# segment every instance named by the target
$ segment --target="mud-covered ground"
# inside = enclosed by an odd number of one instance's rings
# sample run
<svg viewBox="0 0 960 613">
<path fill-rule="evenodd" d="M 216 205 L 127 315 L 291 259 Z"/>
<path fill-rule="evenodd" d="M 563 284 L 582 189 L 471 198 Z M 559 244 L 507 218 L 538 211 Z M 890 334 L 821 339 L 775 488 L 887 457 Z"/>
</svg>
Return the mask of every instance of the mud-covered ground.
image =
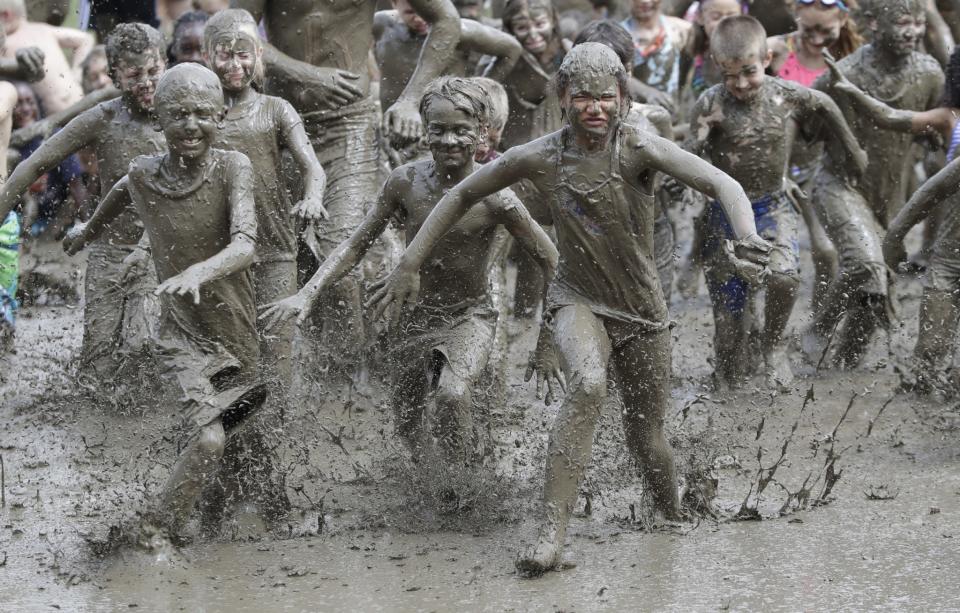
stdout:
<svg viewBox="0 0 960 613">
<path fill-rule="evenodd" d="M 182 611 L 447 610 L 585 611 L 617 609 L 673 610 L 939 610 L 960 608 L 956 570 L 960 565 L 960 453 L 955 406 L 894 393 L 915 335 L 920 282 L 909 278 L 899 285 L 903 321 L 877 342 L 864 366 L 848 374 L 823 365 L 818 377 L 795 356 L 798 379 L 790 393 L 775 394 L 760 387 L 721 396 L 705 390 L 712 347 L 712 325 L 705 293 L 690 302 L 673 297 L 675 394 L 668 422 L 682 474 L 713 472 L 720 484 L 710 512 L 678 527 L 649 529 L 643 490 L 625 450 L 615 401 L 604 412 L 589 471 L 568 540 L 568 558 L 576 567 L 533 580 L 519 578 L 512 568 L 517 549 L 536 536 L 529 514 L 538 494 L 547 433 L 556 411 L 535 401 L 533 384 L 522 383 L 522 361 L 536 339 L 529 329 L 511 340 L 505 406 L 493 406 L 489 420 L 495 444 L 485 469 L 462 475 L 440 466 L 425 474 L 412 468 L 393 437 L 391 411 L 382 392 L 367 398 L 318 380 L 295 390 L 306 400 L 285 422 L 284 466 L 295 516 L 281 533 L 265 533 L 253 510 L 238 507 L 216 542 L 202 542 L 164 556 L 131 550 L 99 560 L 90 551 L 109 526 L 124 521 L 162 480 L 174 456 L 167 415 L 155 396 L 89 405 L 70 373 L 80 341 L 82 311 L 76 306 L 29 306 L 22 311 L 14 355 L 3 358 L 0 423 L 4 505 L 0 511 L 0 611 Z M 458 487 L 463 509 L 443 514 L 436 492 L 438 483 Z M 802 327 L 810 294 L 806 290 L 791 327 Z"/>
</svg>

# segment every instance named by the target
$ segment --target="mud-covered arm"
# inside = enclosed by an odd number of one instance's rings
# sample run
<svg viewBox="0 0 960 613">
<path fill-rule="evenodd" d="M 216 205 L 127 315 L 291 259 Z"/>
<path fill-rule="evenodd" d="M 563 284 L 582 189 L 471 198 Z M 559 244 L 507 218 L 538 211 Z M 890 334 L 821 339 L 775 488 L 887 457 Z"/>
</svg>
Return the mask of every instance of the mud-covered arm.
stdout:
<svg viewBox="0 0 960 613">
<path fill-rule="evenodd" d="M 641 134 L 639 140 L 631 150 L 634 155 L 630 161 L 638 172 L 645 168 L 651 168 L 673 177 L 691 188 L 701 192 L 720 203 L 738 240 L 742 240 L 757 233 L 752 206 L 741 185 L 728 175 L 707 162 L 667 140 L 653 134 Z"/>
<path fill-rule="evenodd" d="M 868 160 L 865 152 L 860 145 L 835 102 L 826 94 L 817 90 L 807 89 L 803 98 L 802 119 L 804 123 L 822 121 L 824 128 L 824 140 L 831 140 L 840 146 L 843 160 L 850 176 L 860 178 L 866 170 Z M 837 153 L 832 150 L 834 159 L 838 162 Z"/>
<path fill-rule="evenodd" d="M 11 137 L 11 145 L 15 147 L 23 146 L 38 136 L 46 138 L 56 130 L 83 113 L 104 102 L 120 96 L 120 92 L 115 86 L 111 85 L 107 87 L 90 93 L 85 96 L 79 101 L 60 111 L 45 117 L 25 127 L 14 131 Z"/>
<path fill-rule="evenodd" d="M 79 71 L 80 65 L 94 47 L 96 43 L 94 36 L 87 32 L 73 28 L 49 26 L 59 46 L 63 49 L 68 49 L 72 51 L 71 66 L 75 70 Z"/>
<path fill-rule="evenodd" d="M 418 109 L 420 99 L 425 88 L 431 81 L 440 76 L 452 58 L 461 39 L 460 17 L 450 0 L 410 0 L 410 5 L 431 27 L 423 46 L 415 71 L 398 99 L 389 109 L 385 110 L 383 122 L 388 132 L 396 134 L 405 140 L 412 140 L 420 136 L 422 124 Z"/>
<path fill-rule="evenodd" d="M 953 34 L 937 8 L 935 0 L 926 0 L 925 5 L 926 20 L 927 26 L 925 30 L 924 41 L 927 52 L 937 60 L 942 67 L 946 68 L 949 62 L 949 56 L 955 44 Z"/>
<path fill-rule="evenodd" d="M 277 121 L 281 134 L 281 138 L 297 164 L 304 180 L 304 199 L 294 207 L 294 213 L 309 219 L 318 219 L 328 217 L 323 202 L 326 185 L 326 175 L 309 140 L 300 117 L 292 106 L 284 100 L 280 104 Z"/>
<path fill-rule="evenodd" d="M 71 120 L 63 129 L 41 145 L 35 152 L 17 166 L 0 193 L 0 219 L 4 218 L 14 206 L 22 194 L 42 175 L 52 169 L 64 159 L 81 148 L 91 143 L 102 127 L 102 112 L 95 108 Z"/>
<path fill-rule="evenodd" d="M 0 58 L 0 78 L 13 80 L 18 79 L 30 82 L 36 82 L 42 80 L 45 75 L 44 63 L 45 57 L 43 51 L 36 47 L 25 47 L 16 50 L 14 58 Z"/>
<path fill-rule="evenodd" d="M 483 76 L 502 82 L 511 72 L 522 52 L 522 47 L 516 38 L 504 32 L 472 20 L 464 19 L 461 22 L 461 48 L 472 50 L 485 55 L 494 56 L 494 60 L 486 65 Z"/>
<path fill-rule="evenodd" d="M 555 276 L 559 261 L 559 252 L 544 229 L 536 221 L 513 192 L 508 188 L 497 193 L 494 197 L 498 208 L 498 216 L 501 223 L 518 242 L 521 246 L 539 265 L 543 273 L 543 287 L 542 300 L 546 300 L 547 288 Z"/>
<path fill-rule="evenodd" d="M 76 226 L 69 231 L 63 242 L 64 250 L 70 255 L 74 255 L 99 237 L 108 224 L 127 208 L 133 204 L 129 190 L 129 177 L 125 174 L 113 187 L 101 201 L 89 221 L 84 224 Z"/>
<path fill-rule="evenodd" d="M 939 204 L 952 195 L 956 195 L 960 182 L 960 158 L 953 161 L 922 185 L 899 212 L 888 229 L 886 240 L 902 242 L 911 228 L 927 217 Z"/>
</svg>

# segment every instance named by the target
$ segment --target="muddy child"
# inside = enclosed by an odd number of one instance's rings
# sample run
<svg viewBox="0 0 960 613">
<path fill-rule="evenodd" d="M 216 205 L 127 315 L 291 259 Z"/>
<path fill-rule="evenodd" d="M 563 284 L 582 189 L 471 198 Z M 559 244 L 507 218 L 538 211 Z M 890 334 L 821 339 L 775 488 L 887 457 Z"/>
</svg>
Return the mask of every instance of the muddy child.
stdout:
<svg viewBox="0 0 960 613">
<path fill-rule="evenodd" d="M 704 92 L 692 111 L 688 147 L 740 182 L 751 201 L 759 233 L 774 245 L 765 286 L 764 324 L 760 341 L 768 385 L 787 386 L 793 378 L 781 338 L 796 299 L 799 279 L 798 213 L 786 194 L 784 175 L 790 151 L 788 140 L 792 121 L 800 125 L 808 140 L 820 139 L 819 133 L 828 132 L 841 146 L 853 177 L 859 175 L 867 161 L 835 104 L 822 93 L 763 74 L 771 59 L 762 25 L 750 16 L 734 16 L 720 21 L 711 40 L 711 52 L 723 75 L 723 83 Z M 751 301 L 760 287 L 732 272 L 723 254 L 722 241 L 730 236 L 729 225 L 717 203 L 709 203 L 704 219 L 704 238 L 702 256 L 714 313 L 716 374 L 719 385 L 741 386 L 745 375 Z"/>
<path fill-rule="evenodd" d="M 160 282 L 155 292 L 161 297 L 161 315 L 156 343 L 167 375 L 176 381 L 175 407 L 167 407 L 180 421 L 185 446 L 139 536 L 146 540 L 160 533 L 176 543 L 183 537 L 182 529 L 205 485 L 216 475 L 230 437 L 263 402 L 267 387 L 257 383 L 258 344 L 255 323 L 255 300 L 250 268 L 255 258 L 257 226 L 253 168 L 244 154 L 211 148 L 225 106 L 220 81 L 214 73 L 196 64 L 185 63 L 167 72 L 156 87 L 156 113 L 169 148 L 165 155 L 139 156 L 130 165 L 128 174 L 115 183 L 87 225 L 78 228 L 63 242 L 68 253 L 76 253 L 108 228 L 108 223 L 132 204 L 150 240 L 153 263 Z"/>
<path fill-rule="evenodd" d="M 101 103 L 78 116 L 42 145 L 12 173 L 0 196 L 0 214 L 5 215 L 35 180 L 84 146 L 96 150 L 101 190 L 105 193 L 124 175 L 130 162 L 139 155 L 160 153 L 164 145 L 163 134 L 157 131 L 151 113 L 156 84 L 165 68 L 162 37 L 158 31 L 142 24 L 122 24 L 113 31 L 107 41 L 106 50 L 112 79 L 122 94 L 120 98 Z M 143 231 L 133 210 L 118 215 L 90 249 L 85 280 L 84 332 L 81 353 L 81 369 L 105 382 L 115 377 L 119 349 L 138 349 L 148 341 L 156 316 L 156 304 L 150 297 L 155 284 L 153 273 L 139 268 L 131 271 L 124 261 L 135 249 Z"/>
<path fill-rule="evenodd" d="M 859 363 L 876 331 L 889 321 L 888 282 L 881 249 L 883 229 L 901 207 L 906 195 L 906 177 L 914 158 L 906 154 L 911 148 L 912 134 L 886 129 L 871 114 L 862 112 L 848 94 L 832 86 L 835 77 L 824 73 L 813 84 L 837 100 L 852 130 L 868 154 L 869 163 L 866 175 L 870 180 L 854 184 L 833 164 L 821 163 L 815 177 L 812 201 L 818 216 L 839 254 L 839 272 L 812 324 L 803 335 L 803 349 L 811 361 L 818 362 L 831 345 L 835 348 L 832 358 L 838 364 L 852 367 Z M 863 12 L 872 41 L 836 63 L 837 72 L 862 91 L 899 110 L 921 111 L 937 107 L 943 90 L 944 76 L 935 60 L 915 50 L 924 18 L 924 4 L 916 0 L 874 0 Z"/>
<path fill-rule="evenodd" d="M 403 317 L 388 361 L 397 372 L 393 396 L 399 434 L 418 456 L 423 445 L 438 446 L 445 460 L 462 464 L 471 460 L 473 386 L 485 369 L 493 344 L 497 315 L 492 305 L 487 280 L 490 254 L 498 226 L 502 224 L 542 267 L 544 278 L 551 279 L 556 268 L 557 252 L 549 238 L 509 190 L 490 195 L 457 224 L 434 249 L 421 270 L 420 299 L 412 312 Z M 402 222 L 409 243 L 445 192 L 480 167 L 473 158 L 484 139 L 487 122 L 486 91 L 470 79 L 443 77 L 430 85 L 420 105 L 432 157 L 396 168 L 383 187 L 378 204 L 351 238 L 337 249 L 301 291 L 268 310 L 264 315 L 277 322 L 296 316 L 303 320 L 322 293 L 359 263 L 365 253 L 393 218 Z"/>
<path fill-rule="evenodd" d="M 666 307 L 659 285 L 653 249 L 653 183 L 655 172 L 662 172 L 701 189 L 723 203 L 738 242 L 735 251 L 762 263 L 770 246 L 757 235 L 749 201 L 739 185 L 722 172 L 666 140 L 621 122 L 629 107 L 626 72 L 618 56 L 603 44 L 585 43 L 571 49 L 559 69 L 556 87 L 566 116 L 564 128 L 525 145 L 509 149 L 502 157 L 478 170 L 449 191 L 432 212 L 381 291 L 372 298 L 382 312 L 392 303 L 415 302 L 421 265 L 450 228 L 479 201 L 525 178 L 549 197 L 550 212 L 556 227 L 560 259 L 557 275 L 548 287 L 545 323 L 533 361 L 539 379 L 547 378 L 549 402 L 565 387 L 566 393 L 550 435 L 539 540 L 516 564 L 523 573 L 538 574 L 560 566 L 568 521 L 577 499 L 579 483 L 590 457 L 596 421 L 607 394 L 608 373 L 615 379 L 623 397 L 623 421 L 630 453 L 640 466 L 659 514 L 674 519 L 679 515 L 673 454 L 663 432 L 663 420 L 669 404 L 671 350 Z"/>
</svg>

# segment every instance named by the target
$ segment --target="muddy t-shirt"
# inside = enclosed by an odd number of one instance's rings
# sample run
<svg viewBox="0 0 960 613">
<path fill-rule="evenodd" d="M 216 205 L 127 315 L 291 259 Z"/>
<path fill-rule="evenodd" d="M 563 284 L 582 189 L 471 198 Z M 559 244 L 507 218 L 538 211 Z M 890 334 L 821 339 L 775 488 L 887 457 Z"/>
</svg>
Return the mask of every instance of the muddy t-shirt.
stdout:
<svg viewBox="0 0 960 613">
<path fill-rule="evenodd" d="M 252 99 L 236 105 L 229 110 L 215 141 L 215 146 L 227 150 L 239 151 L 248 157 L 253 168 L 253 191 L 256 205 L 258 237 L 256 258 L 258 262 L 293 261 L 296 255 L 296 236 L 289 195 L 281 179 L 281 144 L 284 137 L 302 121 L 289 102 L 279 98 L 265 95 L 256 95 Z"/>
<path fill-rule="evenodd" d="M 244 235 L 256 243 L 257 227 L 252 185 L 253 173 L 249 160 L 241 153 L 214 149 L 210 153 L 210 162 L 197 181 L 185 188 L 172 186 L 160 168 L 165 156 L 141 156 L 130 165 L 129 188 L 133 202 L 147 232 L 158 277 L 161 282 L 220 252 L 238 235 Z M 180 296 L 165 294 L 161 297 L 160 335 L 172 335 L 189 340 L 199 346 L 220 343 L 247 368 L 253 368 L 258 355 L 254 295 L 249 269 L 245 269 L 200 286 L 200 303 L 195 305 L 192 295 Z"/>
</svg>

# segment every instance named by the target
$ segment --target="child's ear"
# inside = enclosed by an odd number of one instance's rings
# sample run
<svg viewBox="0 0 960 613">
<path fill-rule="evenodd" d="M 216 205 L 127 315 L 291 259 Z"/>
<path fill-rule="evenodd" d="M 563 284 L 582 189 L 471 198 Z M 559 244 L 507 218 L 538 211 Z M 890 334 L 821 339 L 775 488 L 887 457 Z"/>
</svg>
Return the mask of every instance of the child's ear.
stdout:
<svg viewBox="0 0 960 613">
<path fill-rule="evenodd" d="M 765 70 L 769 67 L 771 63 L 773 58 L 773 51 L 768 49 L 762 63 L 763 67 Z"/>
</svg>

